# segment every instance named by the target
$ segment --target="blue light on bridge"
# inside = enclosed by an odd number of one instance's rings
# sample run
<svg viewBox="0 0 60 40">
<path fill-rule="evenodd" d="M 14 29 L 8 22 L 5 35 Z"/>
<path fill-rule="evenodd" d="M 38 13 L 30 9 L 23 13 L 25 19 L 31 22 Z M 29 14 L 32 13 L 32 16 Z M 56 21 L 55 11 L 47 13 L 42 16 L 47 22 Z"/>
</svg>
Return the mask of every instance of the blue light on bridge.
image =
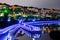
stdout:
<svg viewBox="0 0 60 40">
<path fill-rule="evenodd" d="M 41 24 L 39 25 L 44 24 L 56 24 L 60 23 L 60 21 L 39 21 L 29 22 L 25 22 L 24 24 L 23 20 L 19 20 L 19 23 L 8 27 L 1 30 L 0 28 L 0 35 L 2 35 L 9 32 L 10 31 L 12 30 L 12 33 L 16 32 L 14 33 L 17 34 L 17 32 L 21 30 L 22 29 L 28 32 L 30 32 L 34 33 L 32 32 L 37 33 L 35 36 L 34 34 L 34 38 L 35 38 L 41 36 L 41 34 L 38 36 L 38 34 L 41 30 L 39 27 L 33 26 L 34 23 L 36 25 Z M 23 26 L 22 24 L 23 22 Z M 39 32 L 37 32 L 38 30 Z M 31 30 L 30 31 L 30 29 L 31 29 Z M 7 34 L 7 35 L 8 35 L 9 34 Z M 9 37 L 10 37 L 10 36 L 9 35 Z"/>
<path fill-rule="evenodd" d="M 31 20 L 34 21 L 35 21 L 35 19 Z"/>
</svg>

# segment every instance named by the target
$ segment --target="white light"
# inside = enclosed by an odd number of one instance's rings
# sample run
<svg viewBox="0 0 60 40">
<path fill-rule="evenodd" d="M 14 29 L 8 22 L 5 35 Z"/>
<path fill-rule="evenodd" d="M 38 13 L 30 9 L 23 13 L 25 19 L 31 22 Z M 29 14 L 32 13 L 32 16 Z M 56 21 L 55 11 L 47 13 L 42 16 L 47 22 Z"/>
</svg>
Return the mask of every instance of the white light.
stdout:
<svg viewBox="0 0 60 40">
<path fill-rule="evenodd" d="M 10 20 L 12 19 L 8 18 L 8 22 L 12 21 Z"/>
<path fill-rule="evenodd" d="M 35 38 L 32 39 L 35 40 Z"/>
</svg>

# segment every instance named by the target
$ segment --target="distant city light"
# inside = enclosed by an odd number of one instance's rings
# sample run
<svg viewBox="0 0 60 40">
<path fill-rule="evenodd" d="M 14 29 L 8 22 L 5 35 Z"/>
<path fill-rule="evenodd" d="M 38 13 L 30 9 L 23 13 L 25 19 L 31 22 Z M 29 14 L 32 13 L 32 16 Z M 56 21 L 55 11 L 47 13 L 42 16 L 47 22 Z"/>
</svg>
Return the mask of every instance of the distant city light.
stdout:
<svg viewBox="0 0 60 40">
<path fill-rule="evenodd" d="M 1 13 L 0 16 L 4 16 L 4 13 Z"/>
<path fill-rule="evenodd" d="M 9 12 L 9 10 L 5 9 L 4 8 L 3 13 L 5 13 L 5 14 Z"/>
<path fill-rule="evenodd" d="M 12 19 L 8 18 L 8 22 L 12 21 L 10 20 Z"/>
</svg>

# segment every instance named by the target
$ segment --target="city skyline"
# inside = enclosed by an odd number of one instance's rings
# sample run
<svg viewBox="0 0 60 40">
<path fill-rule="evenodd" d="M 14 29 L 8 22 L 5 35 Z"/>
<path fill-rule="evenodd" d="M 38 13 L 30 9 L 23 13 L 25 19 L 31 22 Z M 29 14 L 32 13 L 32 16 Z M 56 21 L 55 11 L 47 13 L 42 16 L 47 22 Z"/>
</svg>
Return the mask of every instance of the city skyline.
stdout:
<svg viewBox="0 0 60 40">
<path fill-rule="evenodd" d="M 59 4 L 60 0 L 29 0 L 31 1 L 27 0 L 21 0 L 23 1 L 19 0 L 1 0 L 0 3 L 6 3 L 10 5 L 18 5 L 25 6 L 29 6 L 41 8 L 55 8 L 60 9 L 60 5 Z"/>
</svg>

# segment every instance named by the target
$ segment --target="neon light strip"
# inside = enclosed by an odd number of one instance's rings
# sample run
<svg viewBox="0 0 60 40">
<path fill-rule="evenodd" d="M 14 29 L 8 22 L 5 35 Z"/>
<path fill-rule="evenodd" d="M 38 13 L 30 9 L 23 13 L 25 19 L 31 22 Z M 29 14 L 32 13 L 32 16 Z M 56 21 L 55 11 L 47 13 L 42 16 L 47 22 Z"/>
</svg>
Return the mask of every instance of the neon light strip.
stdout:
<svg viewBox="0 0 60 40">
<path fill-rule="evenodd" d="M 13 25 L 3 29 L 0 29 L 0 34 L 2 34 L 6 33 L 6 32 L 11 30 L 17 27 L 18 25 L 19 24 L 14 24 L 16 25 Z"/>
<path fill-rule="evenodd" d="M 47 25 L 54 24 L 60 24 L 60 21 L 37 21 L 33 22 L 26 22 L 26 24 L 31 25 L 46 25 L 49 24 Z"/>
</svg>

